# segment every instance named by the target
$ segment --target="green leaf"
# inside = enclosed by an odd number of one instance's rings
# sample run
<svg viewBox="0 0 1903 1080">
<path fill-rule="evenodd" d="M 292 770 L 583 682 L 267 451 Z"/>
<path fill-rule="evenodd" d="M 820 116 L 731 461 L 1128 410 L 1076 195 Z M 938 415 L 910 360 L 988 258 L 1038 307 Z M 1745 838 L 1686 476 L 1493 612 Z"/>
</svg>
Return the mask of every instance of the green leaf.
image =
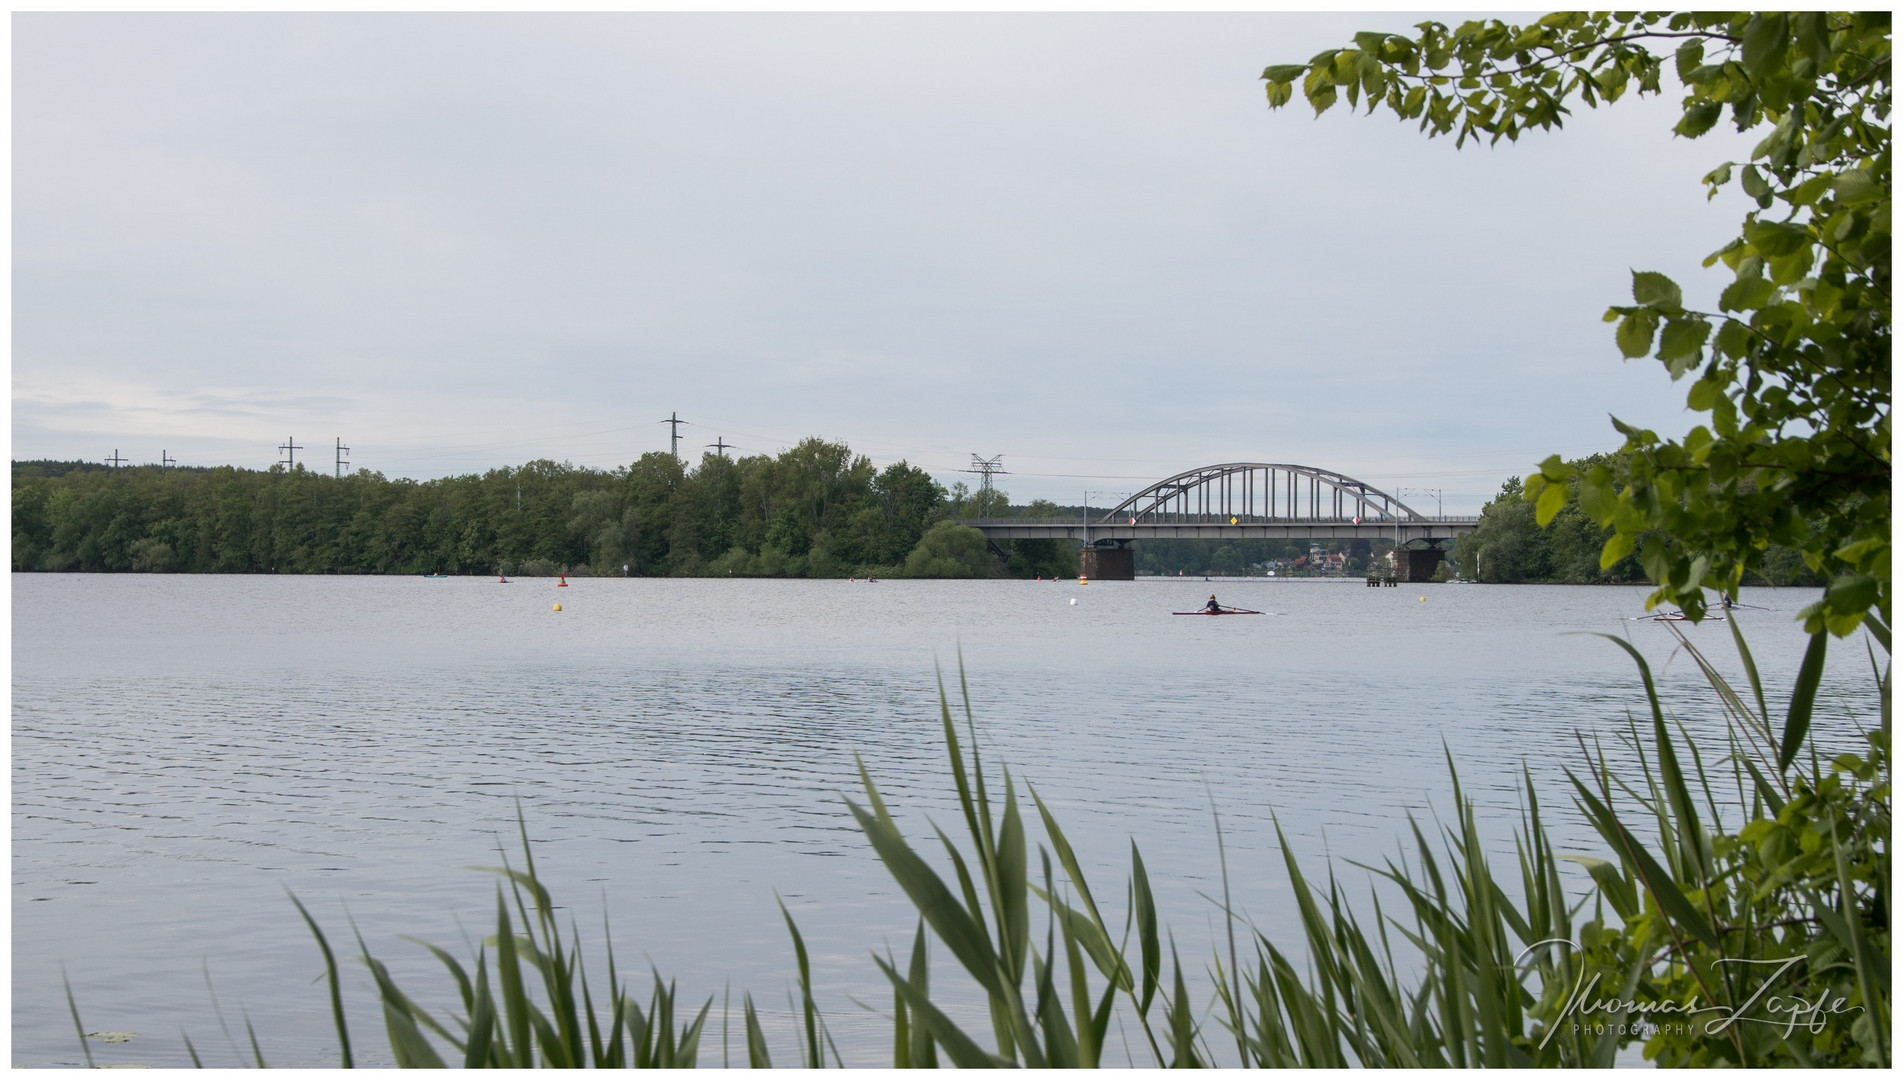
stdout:
<svg viewBox="0 0 1903 1080">
<path fill-rule="evenodd" d="M 1813 634 L 1800 667 L 1793 690 L 1778 754 L 1779 771 L 1787 770 L 1795 759 L 1808 731 L 1815 698 L 1821 680 L 1829 633 L 1821 631 Z"/>
<path fill-rule="evenodd" d="M 1564 484 L 1553 484 L 1549 483 L 1539 495 L 1536 505 L 1536 516 L 1538 524 L 1543 527 L 1550 523 L 1567 501 L 1570 489 Z"/>
<path fill-rule="evenodd" d="M 1597 523 L 1604 525 L 1611 521 L 1617 510 L 1618 500 L 1613 488 L 1611 474 L 1602 467 L 1595 467 L 1582 481 L 1578 489 L 1577 497 L 1582 510 Z"/>
<path fill-rule="evenodd" d="M 1846 171 L 1834 179 L 1832 186 L 1841 202 L 1852 205 L 1889 198 L 1889 192 L 1879 184 L 1868 169 L 1859 168 Z"/>
<path fill-rule="evenodd" d="M 1782 195 L 1785 201 L 1794 207 L 1812 205 L 1822 196 L 1824 192 L 1831 189 L 1834 178 L 1826 174 L 1811 177 Z"/>
<path fill-rule="evenodd" d="M 1825 603 L 1832 611 L 1845 615 L 1854 615 L 1860 625 L 1864 614 L 1876 604 L 1880 593 L 1880 583 L 1874 575 L 1863 573 L 1838 575 L 1826 588 Z"/>
<path fill-rule="evenodd" d="M 1668 320 L 1659 339 L 1657 356 L 1661 360 L 1666 362 L 1701 356 L 1703 346 L 1711 331 L 1710 325 L 1704 318 L 1695 317 L 1691 318 L 1676 318 Z"/>
<path fill-rule="evenodd" d="M 743 996 L 743 1006 L 746 1035 L 746 1046 L 749 1067 L 756 1069 L 769 1069 L 773 1067 L 767 1042 L 750 995 Z"/>
<path fill-rule="evenodd" d="M 342 1067 L 346 1069 L 354 1068 L 352 1048 L 342 1002 L 338 968 L 332 951 L 325 936 L 314 919 L 298 898 L 287 889 L 287 893 L 316 939 L 323 957 L 328 983 L 334 1023 L 340 1042 Z"/>
<path fill-rule="evenodd" d="M 1294 80 L 1302 77 L 1308 70 L 1307 65 L 1299 64 L 1285 64 L 1266 67 L 1261 76 L 1263 80 L 1276 83 L 1290 83 Z"/>
<path fill-rule="evenodd" d="M 1701 65 L 1704 53 L 1704 44 L 1702 40 L 1694 37 L 1684 41 L 1675 52 L 1676 69 L 1681 81 L 1689 83 L 1691 72 Z"/>
<path fill-rule="evenodd" d="M 1758 166 L 1754 164 L 1747 164 L 1742 171 L 1740 183 L 1744 192 L 1753 199 L 1763 199 L 1771 193 L 1771 187 Z"/>
<path fill-rule="evenodd" d="M 1811 243 L 1810 233 L 1802 227 L 1772 222 L 1750 222 L 1745 227 L 1745 237 L 1758 252 L 1767 258 L 1789 256 L 1803 249 Z"/>
<path fill-rule="evenodd" d="M 1687 106 L 1681 119 L 1674 129 L 1675 133 L 1684 138 L 1696 138 L 1709 131 L 1722 116 L 1723 108 L 1722 103 L 1711 101 L 1698 101 Z"/>
<path fill-rule="evenodd" d="M 1691 410 L 1702 412 L 1710 411 L 1716 402 L 1723 395 L 1723 385 L 1709 378 L 1702 378 L 1694 382 L 1687 396 L 1687 405 Z"/>
<path fill-rule="evenodd" d="M 992 1068 L 1008 1063 L 985 1051 L 937 1007 L 922 990 L 914 986 L 891 966 L 874 954 L 873 960 L 916 1014 L 918 1021 L 944 1049 L 958 1068 Z"/>
<path fill-rule="evenodd" d="M 1621 919 L 1629 922 L 1638 911 L 1636 894 L 1629 879 L 1621 873 L 1617 865 L 1602 859 L 1585 856 L 1561 855 L 1560 859 L 1573 862 L 1585 868 Z"/>
<path fill-rule="evenodd" d="M 1721 293 L 1719 305 L 1722 311 L 1747 311 L 1761 308 L 1771 301 L 1776 292 L 1776 287 L 1770 280 L 1755 275 L 1737 279 Z"/>
<path fill-rule="evenodd" d="M 1138 1003 L 1139 1014 L 1145 1015 L 1158 989 L 1160 977 L 1160 934 L 1155 902 L 1145 867 L 1138 848 L 1133 840 L 1131 846 L 1133 903 L 1142 958 L 1142 985 Z"/>
<path fill-rule="evenodd" d="M 1659 317 L 1654 311 L 1639 310 L 1626 315 L 1621 321 L 1616 332 L 1616 341 L 1623 356 L 1627 358 L 1637 358 L 1646 356 L 1651 352 L 1653 339 L 1659 323 Z"/>
<path fill-rule="evenodd" d="M 895 829 L 849 800 L 847 804 L 887 869 L 958 960 L 991 994 L 1002 993 L 998 975 L 998 959 L 985 932 L 933 870 L 905 842 Z"/>
<path fill-rule="evenodd" d="M 1609 569 L 1618 562 L 1632 553 L 1638 536 L 1632 533 L 1614 533 L 1605 543 L 1599 560 L 1601 570 Z"/>
<path fill-rule="evenodd" d="M 1864 540 L 1843 546 L 1832 553 L 1834 557 L 1853 566 L 1859 565 L 1866 557 L 1884 551 L 1890 547 L 1890 541 L 1884 538 L 1878 537 Z"/>
<path fill-rule="evenodd" d="M 1787 17 L 1784 13 L 1762 13 L 1751 16 L 1744 30 L 1741 57 L 1745 70 L 1754 77 L 1761 77 L 1784 57 L 1790 42 Z"/>
<path fill-rule="evenodd" d="M 1635 302 L 1641 306 L 1674 315 L 1682 309 L 1682 291 L 1669 277 L 1659 273 L 1634 271 L 1632 289 Z"/>
</svg>

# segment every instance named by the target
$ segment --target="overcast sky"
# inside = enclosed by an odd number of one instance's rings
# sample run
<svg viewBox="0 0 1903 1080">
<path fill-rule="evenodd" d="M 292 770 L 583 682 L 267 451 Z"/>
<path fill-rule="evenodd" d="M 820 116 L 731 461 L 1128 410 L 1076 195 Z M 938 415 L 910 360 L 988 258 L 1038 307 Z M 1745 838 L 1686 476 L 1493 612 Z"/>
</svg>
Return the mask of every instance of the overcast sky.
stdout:
<svg viewBox="0 0 1903 1080">
<path fill-rule="evenodd" d="M 293 436 L 302 461 L 330 470 L 339 438 L 357 467 L 424 479 L 547 458 L 607 469 L 668 446 L 667 416 L 679 412 L 684 454 L 721 439 L 744 453 L 775 452 L 809 435 L 842 441 L 881 464 L 905 458 L 951 483 L 975 454 L 1002 456 L 1014 500 L 1128 492 L 1186 468 L 1237 460 L 1315 464 L 1389 488 L 1441 489 L 1447 512 L 1470 511 L 1548 452 L 1576 455 L 1617 445 L 1607 414 L 1675 433 L 1689 425 L 1682 394 L 1654 361 L 1621 362 L 1602 311 L 1629 298 L 1629 269 L 1664 270 L 1707 303 L 1726 276 L 1698 262 L 1735 232 L 1742 205 L 1703 197 L 1702 173 L 1749 150 L 1735 135 L 1675 141 L 1676 96 L 1579 113 L 1563 131 L 1459 151 L 1387 116 L 1266 108 L 1259 71 L 1419 17 L 1400 15 L 13 15 L 13 457 L 270 466 Z"/>
</svg>

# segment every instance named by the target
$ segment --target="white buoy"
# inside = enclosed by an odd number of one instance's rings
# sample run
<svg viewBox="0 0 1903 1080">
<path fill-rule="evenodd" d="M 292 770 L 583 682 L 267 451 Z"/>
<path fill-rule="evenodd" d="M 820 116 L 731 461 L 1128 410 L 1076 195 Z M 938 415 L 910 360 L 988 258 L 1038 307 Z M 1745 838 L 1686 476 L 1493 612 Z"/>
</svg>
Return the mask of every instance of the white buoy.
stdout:
<svg viewBox="0 0 1903 1080">
<path fill-rule="evenodd" d="M 1069 604 L 1073 606 L 1077 605 L 1077 601 L 1075 597 L 1069 599 Z"/>
</svg>

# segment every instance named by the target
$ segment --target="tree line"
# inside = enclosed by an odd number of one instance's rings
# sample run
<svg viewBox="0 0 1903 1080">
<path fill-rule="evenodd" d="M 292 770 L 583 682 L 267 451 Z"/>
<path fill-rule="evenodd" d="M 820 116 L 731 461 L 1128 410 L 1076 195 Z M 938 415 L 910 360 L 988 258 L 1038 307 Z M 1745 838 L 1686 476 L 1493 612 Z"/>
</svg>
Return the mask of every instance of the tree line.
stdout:
<svg viewBox="0 0 1903 1080">
<path fill-rule="evenodd" d="M 107 468 L 71 462 L 14 462 L 12 569 L 25 571 L 354 574 L 544 574 L 660 576 L 1050 576 L 1076 573 L 1076 550 L 1053 541 L 1012 541 L 994 548 L 959 519 L 1010 512 L 1004 492 L 947 489 L 904 460 L 880 469 L 842 444 L 812 437 L 779 454 L 731 458 L 709 452 L 692 468 L 669 453 L 647 453 L 627 467 L 601 471 L 546 460 L 423 482 L 365 471 L 340 478 L 302 468 Z M 1034 503 L 1023 512 L 1042 515 L 1056 508 Z"/>
</svg>

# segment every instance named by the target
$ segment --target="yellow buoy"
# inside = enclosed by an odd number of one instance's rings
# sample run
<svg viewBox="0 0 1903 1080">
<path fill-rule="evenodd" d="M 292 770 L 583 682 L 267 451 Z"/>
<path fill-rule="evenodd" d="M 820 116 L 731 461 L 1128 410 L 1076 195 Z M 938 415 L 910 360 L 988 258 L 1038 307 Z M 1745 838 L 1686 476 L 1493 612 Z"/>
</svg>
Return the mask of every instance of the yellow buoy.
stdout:
<svg viewBox="0 0 1903 1080">
<path fill-rule="evenodd" d="M 553 605 L 552 610 L 558 612 L 563 610 L 562 606 L 559 602 Z"/>
<path fill-rule="evenodd" d="M 1425 602 L 1426 598 L 1423 596 L 1419 598 L 1420 602 Z"/>
</svg>

